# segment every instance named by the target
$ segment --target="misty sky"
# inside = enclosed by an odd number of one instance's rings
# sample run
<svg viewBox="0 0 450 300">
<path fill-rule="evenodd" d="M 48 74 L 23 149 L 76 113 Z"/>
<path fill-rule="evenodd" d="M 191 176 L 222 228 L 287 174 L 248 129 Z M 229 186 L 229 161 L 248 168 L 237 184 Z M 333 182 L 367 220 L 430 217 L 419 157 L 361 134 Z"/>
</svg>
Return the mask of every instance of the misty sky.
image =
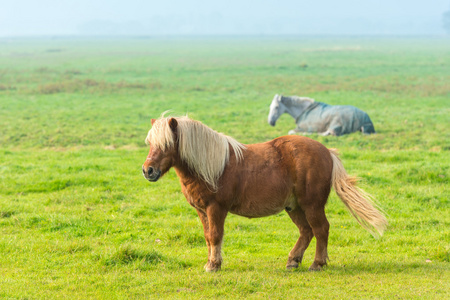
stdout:
<svg viewBox="0 0 450 300">
<path fill-rule="evenodd" d="M 237 0 L 218 1 L 196 0 L 176 0 L 172 1 L 134 0 L 119 1 L 113 0 L 0 0 L 0 37 L 27 36 L 94 35 L 281 35 L 285 34 L 324 35 L 445 35 L 442 25 L 442 14 L 450 9 L 450 0 L 317 0 L 313 1 L 293 0 L 261 0 L 257 1 Z"/>
</svg>

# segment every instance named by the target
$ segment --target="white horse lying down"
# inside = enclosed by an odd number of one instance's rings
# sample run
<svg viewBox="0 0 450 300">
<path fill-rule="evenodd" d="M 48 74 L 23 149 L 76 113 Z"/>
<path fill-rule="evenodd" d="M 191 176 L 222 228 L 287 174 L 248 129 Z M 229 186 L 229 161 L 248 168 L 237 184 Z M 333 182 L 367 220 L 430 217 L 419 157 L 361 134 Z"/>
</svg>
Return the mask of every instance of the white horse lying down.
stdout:
<svg viewBox="0 0 450 300">
<path fill-rule="evenodd" d="M 358 131 L 360 131 L 365 134 L 370 134 L 375 133 L 373 124 L 367 113 L 353 106 L 329 105 L 321 102 L 317 102 L 310 98 L 294 96 L 284 96 L 276 94 L 271 104 L 268 119 L 269 124 L 274 126 L 278 118 L 284 113 L 288 113 L 296 120 L 297 126 L 294 130 L 290 130 L 288 134 L 303 133 L 308 133 L 317 132 L 323 135 L 333 135 L 338 136 Z"/>
</svg>

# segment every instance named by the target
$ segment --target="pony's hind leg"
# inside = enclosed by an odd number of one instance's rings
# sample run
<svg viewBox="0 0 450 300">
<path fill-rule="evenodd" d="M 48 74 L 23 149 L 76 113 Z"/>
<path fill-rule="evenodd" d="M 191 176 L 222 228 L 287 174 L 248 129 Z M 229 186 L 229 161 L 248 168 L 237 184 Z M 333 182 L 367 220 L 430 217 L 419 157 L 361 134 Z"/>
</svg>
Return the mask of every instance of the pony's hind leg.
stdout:
<svg viewBox="0 0 450 300">
<path fill-rule="evenodd" d="M 290 251 L 286 268 L 288 269 L 297 268 L 302 261 L 304 253 L 307 248 L 308 247 L 313 236 L 313 232 L 306 218 L 304 211 L 299 207 L 298 207 L 293 210 L 287 212 L 292 220 L 298 227 L 300 232 L 300 236 L 295 245 L 293 249 Z"/>
<path fill-rule="evenodd" d="M 315 258 L 313 263 L 308 270 L 312 271 L 316 271 L 321 270 L 324 265 L 326 265 L 328 257 L 327 250 L 328 239 L 329 231 L 329 223 L 325 215 L 324 207 L 319 208 L 314 208 L 306 209 L 305 212 L 306 218 L 312 229 L 312 231 L 316 239 L 316 249 Z"/>
</svg>

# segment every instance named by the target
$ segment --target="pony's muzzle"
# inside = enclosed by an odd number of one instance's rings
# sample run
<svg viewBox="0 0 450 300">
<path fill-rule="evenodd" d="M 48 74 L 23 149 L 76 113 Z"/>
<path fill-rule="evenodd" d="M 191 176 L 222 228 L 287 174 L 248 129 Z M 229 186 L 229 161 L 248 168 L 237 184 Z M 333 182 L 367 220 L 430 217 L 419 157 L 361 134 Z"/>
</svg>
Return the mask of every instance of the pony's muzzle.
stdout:
<svg viewBox="0 0 450 300">
<path fill-rule="evenodd" d="M 148 180 L 153 182 L 157 181 L 160 177 L 161 175 L 161 171 L 149 166 L 147 168 L 143 166 L 142 170 L 143 172 L 144 177 Z"/>
</svg>

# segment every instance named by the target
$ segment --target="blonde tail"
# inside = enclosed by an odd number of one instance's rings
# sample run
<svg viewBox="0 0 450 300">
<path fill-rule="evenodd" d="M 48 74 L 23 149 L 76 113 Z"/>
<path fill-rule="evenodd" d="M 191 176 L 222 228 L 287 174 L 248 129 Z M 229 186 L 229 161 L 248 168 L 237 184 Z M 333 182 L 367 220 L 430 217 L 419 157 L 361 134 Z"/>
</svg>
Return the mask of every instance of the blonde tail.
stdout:
<svg viewBox="0 0 450 300">
<path fill-rule="evenodd" d="M 345 170 L 336 150 L 334 149 L 329 149 L 333 161 L 332 180 L 332 185 L 338 196 L 346 206 L 350 212 L 361 225 L 375 237 L 381 236 L 386 228 L 388 223 L 386 218 L 376 207 L 371 196 L 356 186 L 357 178 L 349 176 Z"/>
</svg>

